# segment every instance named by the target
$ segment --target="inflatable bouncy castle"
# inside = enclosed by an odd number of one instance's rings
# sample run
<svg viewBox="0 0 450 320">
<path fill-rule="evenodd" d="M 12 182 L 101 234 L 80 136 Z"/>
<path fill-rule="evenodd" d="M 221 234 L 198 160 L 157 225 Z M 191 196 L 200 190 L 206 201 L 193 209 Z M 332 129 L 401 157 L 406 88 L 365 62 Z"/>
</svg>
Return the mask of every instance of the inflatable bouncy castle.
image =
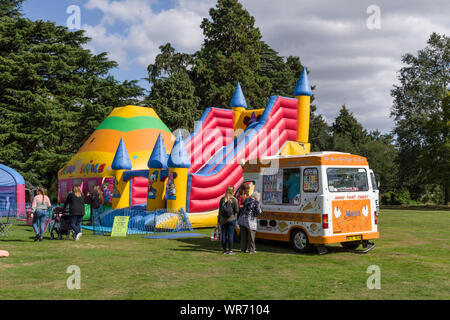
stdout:
<svg viewBox="0 0 450 320">
<path fill-rule="evenodd" d="M 311 89 L 305 68 L 296 85 L 292 98 L 272 96 L 265 108 L 247 110 L 247 104 L 241 87 L 238 83 L 229 108 L 210 107 L 206 109 L 190 135 L 184 138 L 179 131 L 175 138 L 152 108 L 129 106 L 114 109 L 89 138 L 74 157 L 59 173 L 59 197 L 62 202 L 73 184 L 80 184 L 86 193 L 97 184 L 102 186 L 105 197 L 114 210 L 145 203 L 147 212 L 165 208 L 173 212 L 182 209 L 186 212 L 193 227 L 208 227 L 216 225 L 219 201 L 228 186 L 233 186 L 237 189 L 243 181 L 241 163 L 250 160 L 273 155 L 302 155 L 310 152 L 310 145 L 308 141 Z"/>
<path fill-rule="evenodd" d="M 85 142 L 79 150 L 66 165 L 58 173 L 58 202 L 63 202 L 74 184 L 80 185 L 85 194 L 93 189 L 95 185 L 101 185 L 106 206 L 113 206 L 113 178 L 122 172 L 113 168 L 113 161 L 116 155 L 118 147 L 121 141 L 122 152 L 126 152 L 133 170 L 148 170 L 147 163 L 158 136 L 161 135 L 165 142 L 167 150 L 171 150 L 174 139 L 172 133 L 151 108 L 132 106 L 125 106 L 114 109 Z M 129 193 L 123 194 L 120 203 L 126 206 L 147 203 L 147 195 L 148 173 L 142 176 L 135 175 L 127 177 L 131 182 L 132 188 Z"/>
</svg>

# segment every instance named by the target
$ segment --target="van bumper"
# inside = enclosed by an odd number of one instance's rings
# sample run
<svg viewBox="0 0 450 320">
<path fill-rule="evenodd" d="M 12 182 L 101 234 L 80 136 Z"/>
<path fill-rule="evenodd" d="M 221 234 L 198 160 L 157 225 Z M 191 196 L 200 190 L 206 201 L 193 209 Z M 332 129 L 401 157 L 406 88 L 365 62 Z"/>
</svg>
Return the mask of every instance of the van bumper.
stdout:
<svg viewBox="0 0 450 320">
<path fill-rule="evenodd" d="M 347 236 L 363 235 L 362 236 L 362 240 L 366 240 L 377 239 L 379 238 L 379 232 L 364 232 L 366 233 L 356 234 L 351 234 L 328 236 L 323 236 L 315 237 L 309 236 L 309 240 L 311 244 L 324 244 L 339 243 L 343 242 L 352 241 L 353 240 L 347 240 Z"/>
</svg>

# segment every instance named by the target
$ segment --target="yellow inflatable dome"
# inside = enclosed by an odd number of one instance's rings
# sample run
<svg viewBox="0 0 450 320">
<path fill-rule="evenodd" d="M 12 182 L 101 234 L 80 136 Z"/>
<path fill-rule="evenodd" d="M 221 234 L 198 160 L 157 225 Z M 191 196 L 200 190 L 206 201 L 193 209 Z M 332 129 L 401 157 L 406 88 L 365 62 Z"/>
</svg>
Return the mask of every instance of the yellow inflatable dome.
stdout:
<svg viewBox="0 0 450 320">
<path fill-rule="evenodd" d="M 159 134 L 161 134 L 167 151 L 169 153 L 175 140 L 170 130 L 151 107 L 129 106 L 115 108 L 97 128 L 73 157 L 58 173 L 59 187 L 59 200 L 63 201 L 73 184 L 82 185 L 85 192 L 90 191 L 94 185 L 104 185 L 106 180 L 107 189 L 111 189 L 111 180 L 114 174 L 111 166 L 121 138 L 122 138 L 129 156 L 133 170 L 148 170 L 147 164 L 154 146 Z"/>
</svg>

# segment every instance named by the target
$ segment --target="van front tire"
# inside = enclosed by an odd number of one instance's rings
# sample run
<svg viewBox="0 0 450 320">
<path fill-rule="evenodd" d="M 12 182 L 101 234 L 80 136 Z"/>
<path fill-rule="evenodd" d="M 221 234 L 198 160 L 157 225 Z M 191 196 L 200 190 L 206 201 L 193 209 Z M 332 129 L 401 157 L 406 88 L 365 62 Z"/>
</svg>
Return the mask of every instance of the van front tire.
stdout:
<svg viewBox="0 0 450 320">
<path fill-rule="evenodd" d="M 303 230 L 299 229 L 294 229 L 291 235 L 291 245 L 293 249 L 297 252 L 302 253 L 306 253 L 310 251 L 312 247 L 306 234 Z"/>
</svg>

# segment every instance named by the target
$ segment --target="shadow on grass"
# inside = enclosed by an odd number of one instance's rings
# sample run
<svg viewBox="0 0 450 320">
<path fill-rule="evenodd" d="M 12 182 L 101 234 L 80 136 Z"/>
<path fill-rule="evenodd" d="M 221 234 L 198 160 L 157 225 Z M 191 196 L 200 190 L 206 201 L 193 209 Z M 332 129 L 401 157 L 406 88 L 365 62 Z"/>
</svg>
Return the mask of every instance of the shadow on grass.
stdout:
<svg viewBox="0 0 450 320">
<path fill-rule="evenodd" d="M 172 240 L 181 242 L 185 244 L 179 248 L 173 249 L 171 250 L 178 251 L 212 252 L 222 253 L 222 245 L 220 241 L 213 241 L 208 237 L 204 237 L 200 238 L 182 238 L 174 239 Z M 256 242 L 256 252 L 263 252 L 294 255 L 319 255 L 317 250 L 314 246 L 310 252 L 306 253 L 297 253 L 291 248 L 290 243 L 259 239 Z M 328 250 L 327 254 L 350 253 L 342 247 L 334 246 L 325 246 Z M 239 245 L 239 241 L 235 241 L 232 249 L 236 252 L 240 252 Z"/>
<path fill-rule="evenodd" d="M 5 238 L 7 239 L 1 238 L 0 239 L 0 243 L 3 242 L 30 242 L 30 240 L 24 239 L 11 239 Z M 32 240 L 35 238 L 29 238 Z"/>
</svg>

